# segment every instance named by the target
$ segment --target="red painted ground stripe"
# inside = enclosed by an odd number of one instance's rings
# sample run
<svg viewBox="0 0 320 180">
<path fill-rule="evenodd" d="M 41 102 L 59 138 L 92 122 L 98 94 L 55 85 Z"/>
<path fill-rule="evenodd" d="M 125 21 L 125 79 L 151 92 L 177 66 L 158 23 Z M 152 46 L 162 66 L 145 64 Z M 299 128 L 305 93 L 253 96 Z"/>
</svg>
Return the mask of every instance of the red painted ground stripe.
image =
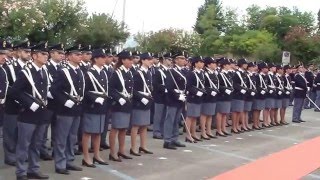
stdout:
<svg viewBox="0 0 320 180">
<path fill-rule="evenodd" d="M 244 180 L 296 180 L 310 173 L 320 167 L 320 137 L 317 137 L 281 151 L 259 159 L 246 165 L 241 166 L 235 169 L 219 175 L 211 179 L 213 180 L 231 180 L 235 179 Z"/>
</svg>

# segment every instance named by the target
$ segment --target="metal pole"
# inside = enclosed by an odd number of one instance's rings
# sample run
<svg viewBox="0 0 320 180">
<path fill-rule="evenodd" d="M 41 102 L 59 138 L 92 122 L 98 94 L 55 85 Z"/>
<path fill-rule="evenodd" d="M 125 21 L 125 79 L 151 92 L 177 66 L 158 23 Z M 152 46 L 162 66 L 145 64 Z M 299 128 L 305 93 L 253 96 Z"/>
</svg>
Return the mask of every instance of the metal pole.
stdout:
<svg viewBox="0 0 320 180">
<path fill-rule="evenodd" d="M 315 102 L 314 103 L 308 95 L 306 95 L 306 96 L 311 103 L 319 110 L 320 110 L 320 109 Z"/>
<path fill-rule="evenodd" d="M 190 131 L 188 127 L 185 119 L 182 113 L 181 112 L 181 116 L 184 122 L 186 130 L 190 139 L 193 139 L 191 135 Z M 193 140 L 193 142 L 194 142 L 194 141 Z"/>
</svg>

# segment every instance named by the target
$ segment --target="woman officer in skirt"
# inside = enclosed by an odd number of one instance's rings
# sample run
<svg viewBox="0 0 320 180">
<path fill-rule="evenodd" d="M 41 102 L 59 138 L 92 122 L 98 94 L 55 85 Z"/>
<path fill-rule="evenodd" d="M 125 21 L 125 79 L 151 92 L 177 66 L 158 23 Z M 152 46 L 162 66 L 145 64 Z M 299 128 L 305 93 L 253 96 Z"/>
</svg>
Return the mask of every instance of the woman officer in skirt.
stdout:
<svg viewBox="0 0 320 180">
<path fill-rule="evenodd" d="M 217 67 L 217 61 L 210 57 L 205 57 L 207 58 L 204 58 L 205 65 L 204 72 L 205 77 L 205 81 L 204 85 L 206 90 L 206 93 L 203 99 L 203 102 L 201 106 L 201 114 L 200 118 L 201 132 L 201 138 L 207 140 L 211 138 L 217 138 L 216 136 L 212 134 L 211 126 L 212 124 L 212 116 L 214 116 L 216 111 L 216 102 L 219 91 L 219 82 L 218 77 L 215 71 Z"/>
<path fill-rule="evenodd" d="M 187 94 L 187 114 L 186 123 L 187 127 L 190 131 L 191 135 L 191 137 L 186 137 L 186 142 L 194 143 L 196 141 L 201 141 L 201 139 L 196 136 L 196 120 L 200 117 L 202 100 L 205 92 L 204 79 L 203 66 L 204 68 L 204 62 L 201 56 L 197 56 L 199 57 L 193 57 L 191 60 L 191 68 L 193 68 L 193 71 L 189 71 L 188 75 L 187 76 L 187 83 L 186 88 L 188 93 Z"/>
<path fill-rule="evenodd" d="M 282 76 L 282 80 L 284 83 L 284 93 L 282 101 L 282 107 L 280 109 L 280 123 L 283 125 L 287 125 L 289 124 L 285 121 L 285 117 L 286 109 L 289 105 L 290 99 L 290 97 L 292 93 L 293 88 L 292 88 L 290 75 L 291 71 L 291 69 L 290 65 L 286 65 L 283 67 L 284 73 Z"/>
<path fill-rule="evenodd" d="M 83 156 L 82 165 L 89 167 L 95 167 L 94 163 L 96 162 L 103 165 L 108 165 L 100 156 L 99 152 L 100 144 L 100 135 L 104 129 L 105 119 L 105 115 L 108 108 L 107 106 L 108 88 L 108 77 L 106 73 L 102 70 L 105 63 L 105 59 L 106 55 L 103 49 L 97 49 L 92 52 L 92 59 L 93 67 L 88 70 L 87 74 L 86 83 L 85 104 L 86 108 L 84 109 L 83 122 L 83 133 L 82 138 Z M 91 159 L 89 155 L 88 148 L 90 137 L 92 138 L 94 154 L 93 161 Z"/>
<path fill-rule="evenodd" d="M 218 75 L 219 81 L 219 91 L 220 93 L 218 98 L 216 110 L 217 130 L 216 135 L 226 137 L 226 135 L 230 135 L 226 130 L 226 126 L 227 116 L 230 112 L 231 108 L 231 104 L 233 88 L 232 79 L 230 75 L 229 76 L 228 71 L 230 68 L 230 63 L 228 59 L 224 58 L 220 60 L 221 67 L 221 71 Z"/>
<path fill-rule="evenodd" d="M 141 152 L 148 154 L 153 154 L 152 152 L 147 150 L 146 146 L 147 136 L 147 127 L 150 123 L 150 111 L 152 103 L 152 98 L 151 94 L 152 88 L 152 77 L 151 73 L 149 69 L 153 63 L 153 59 L 150 53 L 144 53 L 140 55 L 141 65 L 133 77 L 134 81 L 133 100 L 133 106 L 131 122 L 132 126 L 131 131 L 131 145 L 130 154 L 136 156 L 140 156 Z M 139 130 L 140 136 L 140 142 L 139 153 L 136 152 L 136 138 Z"/>
<path fill-rule="evenodd" d="M 268 88 L 266 80 L 267 78 L 268 68 L 266 63 L 262 62 L 258 64 L 258 66 L 259 72 L 254 76 L 257 92 L 257 93 L 254 100 L 253 101 L 252 109 L 253 111 L 253 123 L 252 128 L 256 130 L 258 130 L 262 129 L 260 126 L 260 122 L 259 118 L 260 116 L 260 112 L 264 110 L 265 109 L 266 99 L 266 95 L 268 92 Z"/>
<path fill-rule="evenodd" d="M 283 78 L 282 80 L 283 71 L 283 67 L 281 65 L 277 65 L 276 67 L 276 71 L 275 78 L 276 76 L 274 83 L 276 87 L 276 95 L 275 104 L 274 120 L 275 124 L 280 125 L 281 125 L 280 121 L 278 121 L 278 117 L 279 109 L 282 108 L 282 102 L 283 96 L 285 92 Z"/>
<path fill-rule="evenodd" d="M 113 100 L 112 108 L 111 121 L 111 130 L 109 136 L 109 141 L 110 149 L 109 160 L 121 162 L 120 157 L 126 159 L 133 159 L 129 156 L 125 155 L 125 140 L 126 130 L 129 126 L 132 110 L 133 81 L 133 76 L 130 70 L 133 64 L 131 52 L 127 51 L 122 51 L 117 55 L 118 59 L 115 69 L 115 71 L 111 77 L 109 89 L 110 89 L 110 94 Z M 116 154 L 115 144 L 116 146 L 116 138 L 119 142 L 119 150 Z"/>
</svg>

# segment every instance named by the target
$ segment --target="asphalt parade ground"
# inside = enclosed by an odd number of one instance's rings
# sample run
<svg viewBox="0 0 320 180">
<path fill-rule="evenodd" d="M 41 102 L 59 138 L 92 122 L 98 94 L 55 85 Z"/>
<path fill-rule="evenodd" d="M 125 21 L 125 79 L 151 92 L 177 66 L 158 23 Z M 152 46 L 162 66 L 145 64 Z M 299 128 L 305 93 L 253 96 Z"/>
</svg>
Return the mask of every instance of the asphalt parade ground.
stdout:
<svg viewBox="0 0 320 180">
<path fill-rule="evenodd" d="M 286 126 L 278 126 L 257 131 L 252 131 L 225 137 L 220 137 L 217 139 L 213 139 L 194 144 L 186 143 L 187 147 L 176 150 L 168 150 L 162 148 L 163 140 L 154 140 L 150 132 L 148 141 L 149 149 L 155 153 L 152 155 L 143 155 L 140 157 L 135 157 L 131 160 L 123 160 L 123 162 L 112 162 L 108 160 L 109 150 L 102 151 L 102 157 L 110 164 L 107 166 L 97 165 L 97 168 L 91 168 L 83 167 L 83 171 L 79 172 L 71 171 L 71 175 L 62 175 L 54 173 L 54 165 L 53 161 L 41 161 L 41 172 L 49 175 L 51 180 L 91 180 L 119 179 L 130 180 L 134 179 L 149 180 L 178 179 L 189 180 L 210 179 L 241 166 L 254 162 L 258 159 L 265 157 L 320 136 L 320 113 L 310 109 L 302 111 L 302 119 L 308 122 L 296 124 L 291 123 Z M 16 178 L 15 173 L 15 168 L 3 164 L 3 155 L 2 140 L 1 138 L 0 159 L 0 180 L 12 180 Z M 317 169 L 304 175 L 303 179 L 309 180 L 316 179 L 320 179 L 320 169 Z M 291 122 L 292 108 L 290 107 L 287 111 L 286 117 L 287 122 Z M 130 137 L 126 136 L 126 148 L 129 155 L 130 146 Z M 77 156 L 74 164 L 81 166 L 82 156 Z M 182 142 L 184 142 L 185 134 L 180 137 Z M 273 169 L 266 168 L 271 174 Z M 320 144 L 318 144 L 319 152 L 318 156 L 320 156 Z M 306 147 L 306 157 L 308 152 Z M 299 165 L 304 167 L 304 164 Z"/>
</svg>

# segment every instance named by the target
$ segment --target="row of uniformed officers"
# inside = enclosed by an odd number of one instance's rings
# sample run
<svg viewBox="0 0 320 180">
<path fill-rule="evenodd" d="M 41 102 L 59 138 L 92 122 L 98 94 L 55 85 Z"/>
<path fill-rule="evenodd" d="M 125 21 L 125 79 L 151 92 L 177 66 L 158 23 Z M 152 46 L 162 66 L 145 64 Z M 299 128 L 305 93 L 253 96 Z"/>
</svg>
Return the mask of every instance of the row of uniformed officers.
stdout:
<svg viewBox="0 0 320 180">
<path fill-rule="evenodd" d="M 17 179 L 25 179 L 29 178 L 44 179 L 49 178 L 39 171 L 40 166 L 38 160 L 44 145 L 49 122 L 51 122 L 55 171 L 61 174 L 69 174 L 69 170 L 81 171 L 81 168 L 73 164 L 75 157 L 74 148 L 78 140 L 77 133 L 81 128 L 83 157 L 82 165 L 89 167 L 95 167 L 94 163 L 108 165 L 100 156 L 99 151 L 101 139 L 105 138 L 109 119 L 111 119 L 111 128 L 109 136 L 110 151 L 109 159 L 115 161 L 133 158 L 125 153 L 125 139 L 126 131 L 130 126 L 131 132 L 131 143 L 130 154 L 139 157 L 141 153 L 152 154 L 147 147 L 147 128 L 153 115 L 154 127 L 153 138 L 158 139 L 164 139 L 164 149 L 175 149 L 186 146 L 178 140 L 179 132 L 179 124 L 184 117 L 187 134 L 185 141 L 193 143 L 231 134 L 226 130 L 228 116 L 231 112 L 233 134 L 252 129 L 259 129 L 276 125 L 287 124 L 285 120 L 285 111 L 289 104 L 289 97 L 293 90 L 290 78 L 290 66 L 277 66 L 261 62 L 257 65 L 240 58 L 237 63 L 226 58 L 214 59 L 210 57 L 191 57 L 189 69 L 186 68 L 186 56 L 185 52 L 168 53 L 161 56 L 159 64 L 155 64 L 150 53 L 139 54 L 139 64 L 133 64 L 133 57 L 130 51 L 123 51 L 118 54 L 116 64 L 112 66 L 110 55 L 106 54 L 104 49 L 96 49 L 92 50 L 88 47 L 74 46 L 66 50 L 67 61 L 62 65 L 61 61 L 64 56 L 64 49 L 61 44 L 55 45 L 48 48 L 46 43 L 42 43 L 32 46 L 27 42 L 14 47 L 18 57 L 11 57 L 12 50 L 6 43 L 2 43 L 0 54 L 1 69 L 3 74 L 1 85 L 5 87 L 4 98 L 1 99 L 4 111 L 4 148 L 6 164 L 16 165 L 16 173 Z M 305 98 L 307 88 L 302 66 L 298 66 L 298 73 L 294 76 L 295 84 L 295 108 L 293 122 L 302 122 L 299 102 Z M 217 131 L 215 136 L 211 130 L 212 116 L 216 116 Z M 94 158 L 90 157 L 88 152 L 90 137 L 94 151 Z M 200 118 L 201 134 L 199 138 L 196 133 L 196 122 Z M 249 127 L 248 120 L 249 112 L 252 112 L 253 126 Z M 139 149 L 135 142 L 139 133 L 140 139 Z M 261 127 L 259 117 L 263 111 L 263 122 Z M 87 63 L 81 61 L 87 56 Z M 117 140 L 120 148 L 115 148 Z M 186 107 L 186 116 L 182 113 Z M 277 117 L 280 110 L 280 121 Z M 49 52 L 51 58 L 48 63 Z"/>
</svg>

